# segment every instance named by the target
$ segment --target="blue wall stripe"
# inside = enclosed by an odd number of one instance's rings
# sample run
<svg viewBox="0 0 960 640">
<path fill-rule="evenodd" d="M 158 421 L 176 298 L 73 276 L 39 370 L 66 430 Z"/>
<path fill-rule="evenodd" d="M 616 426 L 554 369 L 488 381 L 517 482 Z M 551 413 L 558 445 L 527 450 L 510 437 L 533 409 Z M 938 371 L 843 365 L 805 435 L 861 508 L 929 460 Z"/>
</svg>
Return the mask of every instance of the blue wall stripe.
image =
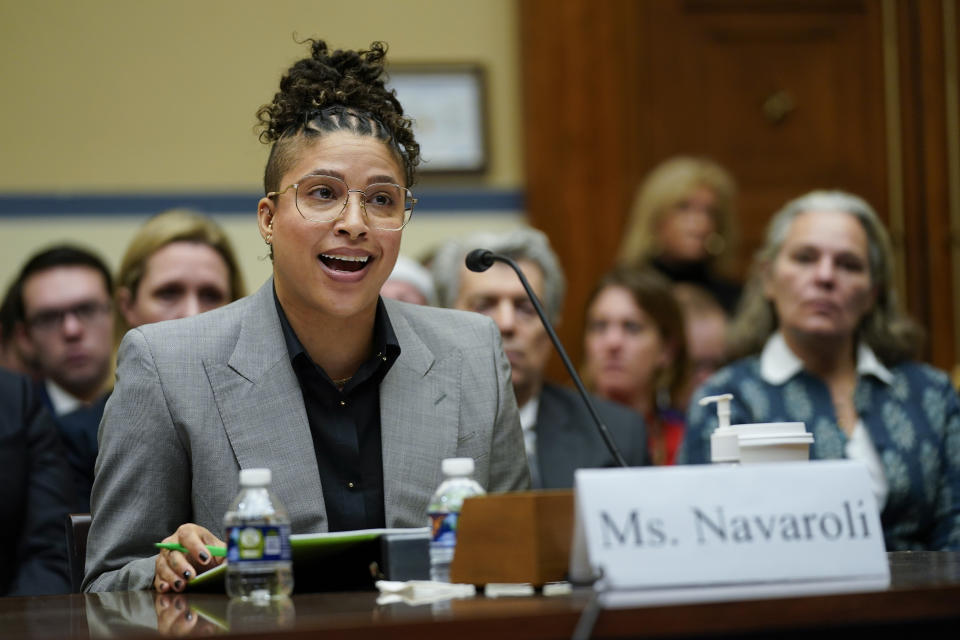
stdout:
<svg viewBox="0 0 960 640">
<path fill-rule="evenodd" d="M 253 213 L 260 194 L 226 194 L 194 192 L 190 193 L 137 194 L 0 194 L 0 218 L 37 216 L 148 215 L 176 207 L 188 207 L 208 213 L 222 214 L 226 213 L 239 214 Z M 415 213 L 483 212 L 506 213 L 523 211 L 524 203 L 523 190 L 466 189 L 462 190 L 417 189 L 415 193 L 419 201 Z"/>
</svg>

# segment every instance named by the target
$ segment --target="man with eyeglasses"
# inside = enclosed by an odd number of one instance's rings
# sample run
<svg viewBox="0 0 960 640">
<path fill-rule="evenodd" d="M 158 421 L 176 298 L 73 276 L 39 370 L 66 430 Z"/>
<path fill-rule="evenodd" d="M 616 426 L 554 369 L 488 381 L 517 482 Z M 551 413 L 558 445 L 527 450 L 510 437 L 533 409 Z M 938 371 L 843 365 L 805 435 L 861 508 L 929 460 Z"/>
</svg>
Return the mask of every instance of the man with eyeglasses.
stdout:
<svg viewBox="0 0 960 640">
<path fill-rule="evenodd" d="M 21 270 L 15 284 L 19 289 L 16 336 L 24 351 L 33 354 L 42 380 L 38 387 L 43 400 L 61 435 L 73 473 L 77 494 L 76 511 L 89 511 L 89 498 L 97 452 L 97 433 L 106 400 L 106 391 L 112 357 L 113 317 L 111 313 L 112 279 L 106 266 L 100 258 L 87 250 L 67 245 L 59 245 L 41 251 L 30 258 Z"/>
</svg>

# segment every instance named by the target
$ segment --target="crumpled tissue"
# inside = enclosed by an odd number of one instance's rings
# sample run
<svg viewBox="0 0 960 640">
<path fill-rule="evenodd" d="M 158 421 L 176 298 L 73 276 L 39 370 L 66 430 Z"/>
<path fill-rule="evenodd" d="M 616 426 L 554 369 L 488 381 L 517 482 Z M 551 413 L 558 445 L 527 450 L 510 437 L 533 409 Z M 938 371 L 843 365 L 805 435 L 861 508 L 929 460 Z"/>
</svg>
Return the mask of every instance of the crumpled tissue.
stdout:
<svg viewBox="0 0 960 640">
<path fill-rule="evenodd" d="M 374 584 L 380 592 L 377 601 L 378 606 L 398 602 L 403 602 L 413 605 L 425 604 L 449 599 L 474 597 L 477 589 L 471 584 L 455 584 L 426 580 L 394 581 L 379 580 Z"/>
</svg>

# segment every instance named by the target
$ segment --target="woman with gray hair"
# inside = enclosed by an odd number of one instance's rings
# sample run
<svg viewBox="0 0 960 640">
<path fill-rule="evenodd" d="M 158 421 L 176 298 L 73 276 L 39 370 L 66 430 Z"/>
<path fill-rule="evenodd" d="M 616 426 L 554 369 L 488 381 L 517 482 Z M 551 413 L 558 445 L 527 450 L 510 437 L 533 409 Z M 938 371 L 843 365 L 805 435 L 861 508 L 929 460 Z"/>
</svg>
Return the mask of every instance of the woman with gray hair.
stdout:
<svg viewBox="0 0 960 640">
<path fill-rule="evenodd" d="M 812 459 L 847 458 L 863 461 L 869 471 L 881 515 L 887 549 L 960 549 L 960 402 L 945 373 L 913 361 L 919 347 L 919 330 L 898 308 L 892 286 L 891 252 L 887 233 L 872 207 L 859 197 L 839 191 L 814 191 L 788 203 L 770 222 L 764 247 L 759 251 L 731 336 L 732 353 L 741 358 L 712 376 L 696 394 L 689 408 L 687 433 L 679 455 L 680 462 L 709 462 L 709 438 L 716 426 L 716 415 L 698 405 L 699 397 L 732 392 L 731 424 L 802 420 L 813 435 Z"/>
</svg>

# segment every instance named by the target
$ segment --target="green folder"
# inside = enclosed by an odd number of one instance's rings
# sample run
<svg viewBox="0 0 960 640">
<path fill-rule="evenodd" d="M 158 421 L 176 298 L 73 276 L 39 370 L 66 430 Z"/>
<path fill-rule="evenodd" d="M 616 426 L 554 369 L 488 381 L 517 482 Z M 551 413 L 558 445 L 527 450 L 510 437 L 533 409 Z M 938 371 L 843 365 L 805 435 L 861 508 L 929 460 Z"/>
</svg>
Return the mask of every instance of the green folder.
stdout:
<svg viewBox="0 0 960 640">
<path fill-rule="evenodd" d="M 429 536 L 430 528 L 386 528 L 310 534 L 291 534 L 291 545 L 294 573 L 295 591 L 347 590 L 373 588 L 374 576 L 370 568 L 371 563 L 379 562 L 381 536 L 389 535 Z M 227 562 L 218 566 L 191 579 L 187 586 L 187 591 L 225 592 L 225 574 Z"/>
</svg>

